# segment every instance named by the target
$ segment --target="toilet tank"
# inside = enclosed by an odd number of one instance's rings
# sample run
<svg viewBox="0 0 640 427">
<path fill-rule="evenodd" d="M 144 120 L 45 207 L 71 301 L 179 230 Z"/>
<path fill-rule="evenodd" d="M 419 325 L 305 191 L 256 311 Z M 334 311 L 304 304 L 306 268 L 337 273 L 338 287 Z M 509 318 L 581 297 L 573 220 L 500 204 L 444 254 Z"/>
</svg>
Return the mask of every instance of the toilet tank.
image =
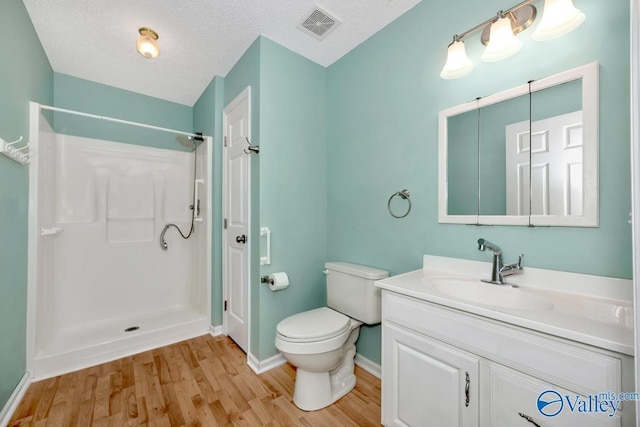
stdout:
<svg viewBox="0 0 640 427">
<path fill-rule="evenodd" d="M 365 324 L 376 324 L 381 322 L 381 290 L 374 285 L 374 281 L 389 277 L 389 272 L 366 266 L 342 262 L 329 262 L 325 264 L 327 289 L 327 306 Z"/>
</svg>

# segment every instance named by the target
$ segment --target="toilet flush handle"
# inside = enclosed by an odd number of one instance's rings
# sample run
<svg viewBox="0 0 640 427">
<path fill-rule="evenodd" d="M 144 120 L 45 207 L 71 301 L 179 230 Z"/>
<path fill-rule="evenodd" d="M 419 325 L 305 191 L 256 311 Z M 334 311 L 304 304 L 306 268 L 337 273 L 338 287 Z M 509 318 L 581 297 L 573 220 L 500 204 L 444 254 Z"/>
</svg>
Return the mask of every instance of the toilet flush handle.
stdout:
<svg viewBox="0 0 640 427">
<path fill-rule="evenodd" d="M 328 275 L 329 274 L 329 270 L 327 269 L 323 269 L 323 271 L 322 271 L 324 275 Z"/>
</svg>

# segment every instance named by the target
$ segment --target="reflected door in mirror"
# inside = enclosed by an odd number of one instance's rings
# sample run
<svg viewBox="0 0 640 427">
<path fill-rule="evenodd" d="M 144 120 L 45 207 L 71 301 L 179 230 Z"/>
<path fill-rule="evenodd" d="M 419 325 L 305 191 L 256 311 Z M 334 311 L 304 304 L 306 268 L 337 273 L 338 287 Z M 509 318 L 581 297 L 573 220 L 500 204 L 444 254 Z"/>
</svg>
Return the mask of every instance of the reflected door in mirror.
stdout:
<svg viewBox="0 0 640 427">
<path fill-rule="evenodd" d="M 507 153 L 507 215 L 582 215 L 583 185 L 583 151 L 582 128 L 582 111 L 578 111 L 532 122 L 531 129 L 533 136 L 532 152 L 530 149 L 529 121 L 520 122 L 506 127 Z"/>
</svg>

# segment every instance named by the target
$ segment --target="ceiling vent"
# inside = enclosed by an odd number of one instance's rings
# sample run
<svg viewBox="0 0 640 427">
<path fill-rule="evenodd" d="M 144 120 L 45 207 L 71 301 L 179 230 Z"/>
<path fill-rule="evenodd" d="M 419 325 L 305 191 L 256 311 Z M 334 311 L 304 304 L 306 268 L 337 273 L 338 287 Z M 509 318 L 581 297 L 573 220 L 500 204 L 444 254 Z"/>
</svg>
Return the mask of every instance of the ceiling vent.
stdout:
<svg viewBox="0 0 640 427">
<path fill-rule="evenodd" d="M 323 40 L 329 34 L 341 23 L 337 18 L 333 17 L 328 13 L 319 7 L 315 6 L 299 23 L 298 28 L 305 33 L 319 40 Z"/>
</svg>

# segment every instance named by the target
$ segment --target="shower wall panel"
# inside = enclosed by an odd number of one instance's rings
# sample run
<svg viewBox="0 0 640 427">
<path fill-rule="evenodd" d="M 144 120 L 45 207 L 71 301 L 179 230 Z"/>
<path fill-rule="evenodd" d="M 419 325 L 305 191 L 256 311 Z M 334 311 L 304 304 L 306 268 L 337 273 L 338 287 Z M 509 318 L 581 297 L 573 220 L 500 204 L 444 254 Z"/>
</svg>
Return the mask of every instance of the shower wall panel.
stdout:
<svg viewBox="0 0 640 427">
<path fill-rule="evenodd" d="M 50 319 L 57 334 L 70 336 L 83 331 L 116 328 L 119 333 L 137 319 L 187 308 L 204 309 L 193 299 L 195 239 L 183 240 L 172 228 L 166 237 L 171 249 L 165 251 L 160 248 L 158 238 L 166 222 L 175 222 L 186 234 L 190 226 L 193 185 L 193 154 L 57 134 L 56 141 L 55 203 L 54 222 L 63 230 L 52 241 L 52 275 L 47 288 L 52 309 Z M 41 350 L 64 350 L 59 347 Z M 68 340 L 56 340 L 61 344 Z"/>
</svg>

